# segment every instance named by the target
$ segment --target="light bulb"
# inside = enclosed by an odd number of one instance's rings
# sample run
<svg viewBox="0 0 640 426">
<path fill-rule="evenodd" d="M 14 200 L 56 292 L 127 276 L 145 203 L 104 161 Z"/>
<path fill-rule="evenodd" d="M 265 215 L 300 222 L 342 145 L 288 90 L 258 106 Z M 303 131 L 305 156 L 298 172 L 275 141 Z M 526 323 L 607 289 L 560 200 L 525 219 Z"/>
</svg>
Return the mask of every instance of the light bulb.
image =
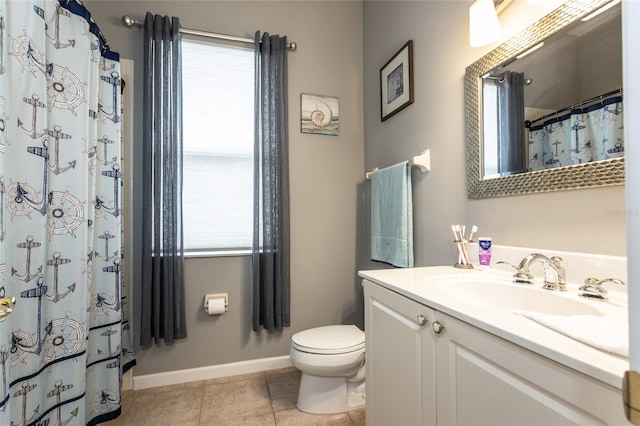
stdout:
<svg viewBox="0 0 640 426">
<path fill-rule="evenodd" d="M 493 0 L 475 0 L 469 8 L 470 45 L 473 47 L 479 47 L 487 45 L 498 39 L 501 32 L 499 21 L 494 5 Z"/>
</svg>

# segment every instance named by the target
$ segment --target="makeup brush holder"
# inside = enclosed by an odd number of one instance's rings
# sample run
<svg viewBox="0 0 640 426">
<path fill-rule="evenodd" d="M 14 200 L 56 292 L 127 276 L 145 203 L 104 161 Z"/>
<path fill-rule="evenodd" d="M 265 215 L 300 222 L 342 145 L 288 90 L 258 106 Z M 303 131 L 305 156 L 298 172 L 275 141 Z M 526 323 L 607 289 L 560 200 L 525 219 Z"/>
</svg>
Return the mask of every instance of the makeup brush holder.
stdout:
<svg viewBox="0 0 640 426">
<path fill-rule="evenodd" d="M 474 269 L 473 265 L 471 264 L 465 264 L 457 263 L 453 265 L 455 268 L 464 269 Z"/>
<path fill-rule="evenodd" d="M 454 268 L 465 269 L 474 269 L 473 265 L 469 262 L 469 250 L 468 252 L 469 243 L 474 241 L 462 239 L 464 240 L 455 240 L 454 242 L 457 246 L 458 251 L 459 255 L 458 262 L 454 264 Z"/>
</svg>

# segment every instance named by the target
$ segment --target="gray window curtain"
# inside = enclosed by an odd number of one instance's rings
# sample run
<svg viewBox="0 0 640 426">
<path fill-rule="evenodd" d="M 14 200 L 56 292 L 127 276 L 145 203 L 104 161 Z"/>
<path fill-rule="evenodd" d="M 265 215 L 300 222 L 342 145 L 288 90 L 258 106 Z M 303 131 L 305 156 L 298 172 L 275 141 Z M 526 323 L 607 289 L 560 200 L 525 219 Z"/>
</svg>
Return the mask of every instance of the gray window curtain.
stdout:
<svg viewBox="0 0 640 426">
<path fill-rule="evenodd" d="M 255 107 L 254 222 L 252 257 L 253 283 L 253 328 L 256 332 L 262 327 L 268 330 L 279 330 L 290 325 L 290 261 L 288 131 L 287 38 L 256 32 L 255 37 L 256 86 Z"/>
<path fill-rule="evenodd" d="M 184 306 L 182 196 L 182 86 L 181 63 L 181 39 L 179 31 L 179 19 L 159 16 L 147 13 L 144 25 L 144 73 L 143 158 L 143 263 L 141 325 L 140 345 L 156 344 L 162 339 L 167 343 L 187 337 Z"/>
<path fill-rule="evenodd" d="M 498 126 L 499 154 L 498 171 L 502 176 L 527 171 L 527 142 L 524 135 L 524 74 L 506 71 L 498 84 Z"/>
</svg>

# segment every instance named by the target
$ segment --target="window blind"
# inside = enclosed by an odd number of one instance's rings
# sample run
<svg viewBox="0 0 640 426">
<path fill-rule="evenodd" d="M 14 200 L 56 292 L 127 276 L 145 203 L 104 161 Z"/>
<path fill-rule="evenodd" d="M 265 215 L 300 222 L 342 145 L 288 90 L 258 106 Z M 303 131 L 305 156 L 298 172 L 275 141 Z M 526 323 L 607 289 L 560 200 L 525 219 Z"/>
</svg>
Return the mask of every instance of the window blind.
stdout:
<svg viewBox="0 0 640 426">
<path fill-rule="evenodd" d="M 254 57 L 252 48 L 234 46 L 217 42 L 183 38 L 183 105 L 184 163 L 183 214 L 185 249 L 189 251 L 198 251 L 250 249 L 252 240 L 253 182 L 254 92 Z"/>
</svg>

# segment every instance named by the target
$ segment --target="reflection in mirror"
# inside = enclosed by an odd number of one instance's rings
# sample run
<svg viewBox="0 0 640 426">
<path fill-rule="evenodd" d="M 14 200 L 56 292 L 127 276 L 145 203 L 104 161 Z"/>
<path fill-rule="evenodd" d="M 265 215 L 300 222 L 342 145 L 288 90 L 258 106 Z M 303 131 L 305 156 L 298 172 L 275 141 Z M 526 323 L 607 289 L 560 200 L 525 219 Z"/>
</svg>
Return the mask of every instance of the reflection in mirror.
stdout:
<svg viewBox="0 0 640 426">
<path fill-rule="evenodd" d="M 570 0 L 565 4 L 468 67 L 465 77 L 465 90 L 467 113 L 468 185 L 470 198 L 617 184 L 624 183 L 623 155 L 622 91 L 621 7 L 616 1 L 602 0 L 586 1 Z M 600 179 L 600 174 L 610 175 L 611 166 L 614 170 L 613 182 Z M 586 166 L 590 176 L 586 176 L 580 166 Z M 595 10 L 603 11 L 595 16 L 588 15 Z M 605 11 L 603 6 L 615 5 Z"/>
<path fill-rule="evenodd" d="M 578 20 L 522 54 L 490 71 L 482 79 L 483 105 L 484 177 L 488 178 L 607 159 L 624 156 L 624 147 L 622 136 L 622 74 L 621 13 L 618 5 L 586 20 Z"/>
</svg>

